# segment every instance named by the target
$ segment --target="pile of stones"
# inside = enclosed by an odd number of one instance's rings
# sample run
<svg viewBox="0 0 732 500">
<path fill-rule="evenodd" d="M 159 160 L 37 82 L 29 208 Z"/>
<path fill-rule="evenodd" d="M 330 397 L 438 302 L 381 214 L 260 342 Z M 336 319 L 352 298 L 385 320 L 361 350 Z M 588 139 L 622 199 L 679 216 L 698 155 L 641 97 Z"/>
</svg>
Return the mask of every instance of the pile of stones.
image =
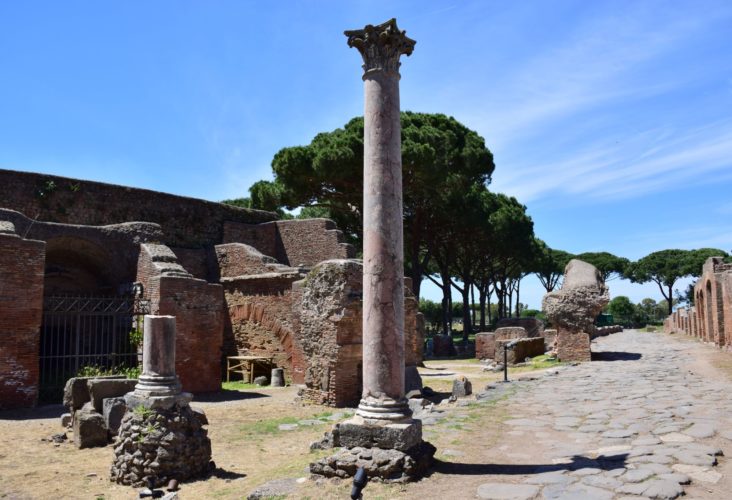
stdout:
<svg viewBox="0 0 732 500">
<path fill-rule="evenodd" d="M 69 413 L 63 415 L 61 421 L 64 427 L 70 424 L 73 429 L 73 437 L 75 445 L 79 448 L 84 448 L 106 446 L 112 437 L 117 434 L 122 418 L 127 408 L 123 396 L 134 388 L 138 380 L 128 379 L 123 376 L 110 376 L 108 377 L 74 377 L 67 381 L 64 392 L 63 404 L 69 408 Z"/>
<path fill-rule="evenodd" d="M 116 458 L 111 468 L 111 479 L 116 482 L 134 486 L 160 487 L 175 479 L 204 477 L 212 471 L 214 464 L 211 460 L 211 444 L 204 426 L 208 424 L 205 414 L 184 404 L 166 410 L 162 409 L 153 410 L 140 406 L 125 415 L 120 428 L 115 453 Z"/>
</svg>

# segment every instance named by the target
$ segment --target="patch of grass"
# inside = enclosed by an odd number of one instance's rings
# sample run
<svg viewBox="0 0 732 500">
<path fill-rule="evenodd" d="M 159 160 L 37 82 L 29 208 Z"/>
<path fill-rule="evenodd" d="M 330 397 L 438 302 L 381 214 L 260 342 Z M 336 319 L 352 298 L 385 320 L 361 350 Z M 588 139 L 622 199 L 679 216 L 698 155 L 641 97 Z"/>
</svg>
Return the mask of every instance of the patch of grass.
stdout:
<svg viewBox="0 0 732 500">
<path fill-rule="evenodd" d="M 229 382 L 222 382 L 222 390 L 230 390 L 239 391 L 257 389 L 261 389 L 261 387 L 255 384 L 250 383 L 246 383 L 242 381 L 233 381 Z"/>
</svg>

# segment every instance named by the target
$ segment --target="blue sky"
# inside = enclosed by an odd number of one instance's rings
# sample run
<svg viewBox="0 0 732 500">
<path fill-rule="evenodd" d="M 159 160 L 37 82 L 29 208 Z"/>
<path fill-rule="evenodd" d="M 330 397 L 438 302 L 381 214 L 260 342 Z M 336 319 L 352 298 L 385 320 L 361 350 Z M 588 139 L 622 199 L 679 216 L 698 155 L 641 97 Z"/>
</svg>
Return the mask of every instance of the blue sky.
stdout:
<svg viewBox="0 0 732 500">
<path fill-rule="evenodd" d="M 513 195 L 528 206 L 537 234 L 551 246 L 573 252 L 605 250 L 633 259 L 664 248 L 732 247 L 732 4 L 727 1 L 662 2 L 644 1 L 553 1 L 531 2 L 468 1 L 300 2 L 223 1 L 0 2 L 0 168 L 35 171 L 142 187 L 213 200 L 243 196 L 254 181 L 271 178 L 270 161 L 279 148 L 308 143 L 317 132 L 335 129 L 362 112 L 363 99 L 359 53 L 347 47 L 343 31 L 394 17 L 417 43 L 413 56 L 402 59 L 402 109 L 449 114 L 484 136 L 497 161 L 491 189 Z M 612 281 L 610 293 L 628 295 L 634 300 L 661 295 L 654 287 Z M 522 287 L 522 301 L 538 308 L 542 291 L 531 278 Z M 437 299 L 437 292 L 427 286 L 426 295 Z"/>
</svg>

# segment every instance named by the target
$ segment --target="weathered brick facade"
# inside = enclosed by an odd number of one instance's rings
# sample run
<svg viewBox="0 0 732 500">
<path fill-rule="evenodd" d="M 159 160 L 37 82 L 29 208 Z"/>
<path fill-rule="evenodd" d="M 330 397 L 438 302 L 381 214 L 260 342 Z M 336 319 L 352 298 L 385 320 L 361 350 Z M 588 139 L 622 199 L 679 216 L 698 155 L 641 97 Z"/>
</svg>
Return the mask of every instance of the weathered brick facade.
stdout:
<svg viewBox="0 0 732 500">
<path fill-rule="evenodd" d="M 732 348 L 732 264 L 725 263 L 722 257 L 711 257 L 704 264 L 701 276 L 694 285 L 694 306 L 688 309 L 684 308 L 679 308 L 664 321 L 664 331 L 685 333 L 698 338 L 702 341 L 712 343 L 722 348 L 728 349 Z"/>
<path fill-rule="evenodd" d="M 176 365 L 184 390 L 192 392 L 219 391 L 226 356 L 243 353 L 272 355 L 276 365 L 284 367 L 290 382 L 307 384 L 308 400 L 341 406 L 359 401 L 361 355 L 360 276 L 348 285 L 345 297 L 342 288 L 322 289 L 322 301 L 336 300 L 339 313 L 316 316 L 322 312 L 303 305 L 303 295 L 310 292 L 308 271 L 324 260 L 352 258 L 353 250 L 332 221 L 324 219 L 276 221 L 274 214 L 150 191 L 53 176 L 0 170 L 0 221 L 11 222 L 18 234 L 0 234 L 0 307 L 0 374 L 2 381 L 0 405 L 31 406 L 38 392 L 39 333 L 42 321 L 44 295 L 114 296 L 132 293 L 134 282 L 142 285 L 142 298 L 150 301 L 150 313 L 177 317 Z M 410 295 L 405 298 L 405 363 L 422 364 L 423 327 L 416 300 Z M 347 261 L 352 268 L 362 272 L 360 262 Z"/>
<path fill-rule="evenodd" d="M 14 233 L 14 225 L 8 222 L 0 222 L 0 333 L 2 337 L 0 341 L 0 409 L 33 406 L 36 401 L 38 393 L 40 324 L 42 315 L 45 250 L 45 242 L 24 239 Z"/>
</svg>

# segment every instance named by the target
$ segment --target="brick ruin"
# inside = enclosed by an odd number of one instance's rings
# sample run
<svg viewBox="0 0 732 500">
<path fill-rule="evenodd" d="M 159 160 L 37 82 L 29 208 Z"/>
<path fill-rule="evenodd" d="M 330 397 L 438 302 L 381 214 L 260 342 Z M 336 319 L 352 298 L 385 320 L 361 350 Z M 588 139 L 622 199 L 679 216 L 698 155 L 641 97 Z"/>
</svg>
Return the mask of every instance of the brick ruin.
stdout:
<svg viewBox="0 0 732 500">
<path fill-rule="evenodd" d="M 722 348 L 728 349 L 732 348 L 732 339 L 729 338 L 732 331 L 732 264 L 725 263 L 722 257 L 710 257 L 704 264 L 701 275 L 694 285 L 694 306 L 687 308 L 679 308 L 664 321 L 664 331 L 671 333 L 684 333 Z"/>
<path fill-rule="evenodd" d="M 185 390 L 193 393 L 220 391 L 226 356 L 242 352 L 272 356 L 293 383 L 305 385 L 303 399 L 341 406 L 355 402 L 360 395 L 360 379 L 354 379 L 355 366 L 359 366 L 361 322 L 347 319 L 360 311 L 361 282 L 354 277 L 361 263 L 351 260 L 355 253 L 332 221 L 325 219 L 277 220 L 277 214 L 151 191 L 55 176 L 0 170 L 0 393 L 0 408 L 27 407 L 37 403 L 43 368 L 40 363 L 43 339 L 57 330 L 47 326 L 50 297 L 105 297 L 128 296 L 141 285 L 142 297 L 149 305 L 149 314 L 177 317 L 176 370 Z M 312 302 L 305 311 L 303 301 L 324 267 L 317 264 L 335 259 L 339 269 L 350 269 L 345 297 L 340 281 L 331 289 L 320 290 L 319 304 L 333 299 L 341 309 L 327 317 L 311 318 Z M 423 332 L 415 298 L 405 297 L 407 365 L 422 362 Z M 309 335 L 323 336 L 318 352 L 308 350 Z M 106 355 L 113 357 L 120 347 L 108 346 Z"/>
</svg>

